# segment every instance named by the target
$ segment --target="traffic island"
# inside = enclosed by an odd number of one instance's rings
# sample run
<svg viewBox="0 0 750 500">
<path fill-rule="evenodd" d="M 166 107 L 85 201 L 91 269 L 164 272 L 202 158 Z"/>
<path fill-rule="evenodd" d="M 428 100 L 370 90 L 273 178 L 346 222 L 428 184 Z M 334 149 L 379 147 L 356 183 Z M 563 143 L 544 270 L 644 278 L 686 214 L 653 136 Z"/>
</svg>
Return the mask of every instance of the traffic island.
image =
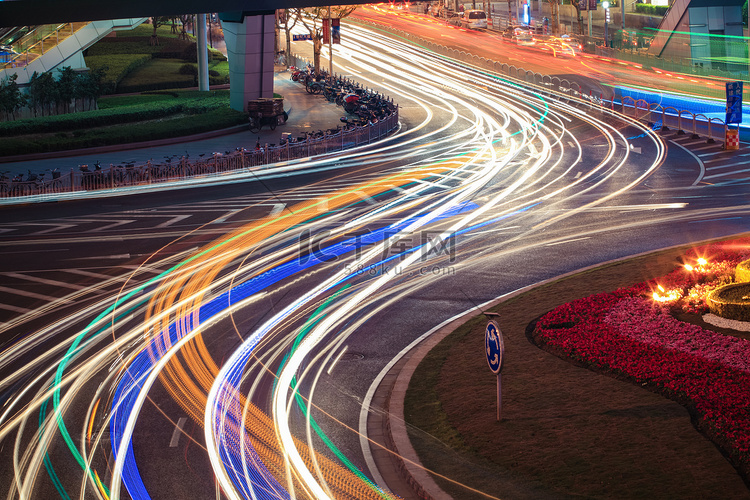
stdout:
<svg viewBox="0 0 750 500">
<path fill-rule="evenodd" d="M 496 423 L 496 385 L 483 353 L 486 319 L 480 316 L 456 329 L 421 361 L 407 393 L 405 414 L 410 438 L 424 467 L 456 482 L 436 476 L 436 482 L 454 498 L 487 498 L 473 489 L 500 498 L 534 498 L 575 496 L 614 498 L 708 498 L 720 491 L 722 498 L 750 498 L 742 477 L 726 458 L 733 454 L 732 463 L 742 470 L 738 454 L 748 454 L 741 446 L 730 452 L 710 429 L 724 425 L 722 420 L 710 420 L 696 401 L 686 407 L 655 392 L 675 380 L 694 381 L 703 388 L 706 384 L 685 374 L 658 381 L 625 372 L 630 367 L 643 367 L 647 374 L 667 372 L 671 362 L 656 361 L 665 350 L 620 334 L 599 340 L 606 323 L 588 318 L 608 316 L 606 308 L 628 298 L 632 301 L 652 301 L 644 311 L 650 311 L 655 300 L 651 288 L 640 286 L 635 294 L 616 290 L 665 276 L 682 264 L 688 248 L 677 248 L 602 266 L 556 280 L 509 298 L 490 310 L 499 313 L 498 323 L 503 330 L 507 358 L 503 370 L 503 419 Z M 576 343 L 585 323 L 593 329 L 586 342 Z M 636 325 L 646 312 L 629 315 L 627 309 L 619 313 Z M 686 395 L 686 388 L 670 387 L 668 396 Z M 740 332 L 724 341 L 731 345 L 747 335 Z M 606 348 L 613 350 L 607 359 L 594 357 Z M 668 293 L 672 282 L 658 280 Z M 685 279 L 687 268 L 672 276 Z M 719 416 L 736 417 L 728 409 Z M 742 388 L 742 383 L 733 385 L 730 393 Z M 702 333 L 712 339 L 717 332 Z M 684 328 L 702 330 L 693 324 Z M 604 344 L 592 348 L 594 340 Z M 725 266 L 730 274 L 735 265 Z M 734 376 L 722 380 L 732 383 Z M 701 432 L 715 440 L 709 442 Z"/>
</svg>

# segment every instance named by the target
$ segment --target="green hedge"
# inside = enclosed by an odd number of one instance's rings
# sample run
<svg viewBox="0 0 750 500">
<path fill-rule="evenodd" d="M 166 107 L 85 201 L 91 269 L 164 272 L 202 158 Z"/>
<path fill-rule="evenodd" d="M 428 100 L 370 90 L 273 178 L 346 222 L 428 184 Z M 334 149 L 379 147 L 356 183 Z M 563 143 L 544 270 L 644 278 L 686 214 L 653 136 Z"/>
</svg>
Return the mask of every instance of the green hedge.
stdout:
<svg viewBox="0 0 750 500">
<path fill-rule="evenodd" d="M 743 321 L 750 321 L 750 300 L 743 297 L 750 297 L 750 283 L 733 283 L 718 288 L 710 292 L 707 298 L 707 303 L 711 312 L 716 315 L 725 318 Z"/>
<path fill-rule="evenodd" d="M 161 99 L 154 102 L 137 104 L 130 106 L 114 107 L 77 113 L 5 122 L 0 122 L 0 136 L 9 137 L 29 134 L 48 133 L 137 122 L 161 118 L 179 113 L 188 114 L 204 114 L 210 111 L 228 108 L 228 97 L 224 94 L 208 96 L 204 94 L 201 99 Z"/>
<path fill-rule="evenodd" d="M 636 12 L 653 16 L 664 16 L 669 8 L 670 7 L 664 6 L 659 6 L 647 4 L 635 4 Z"/>
<path fill-rule="evenodd" d="M 98 107 L 100 110 L 113 108 L 117 108 L 125 106 L 133 106 L 143 104 L 149 104 L 161 101 L 170 100 L 179 96 L 177 93 L 168 94 L 160 93 L 156 93 L 144 94 L 146 93 L 138 95 L 114 96 L 109 96 L 101 97 L 98 101 Z"/>
<path fill-rule="evenodd" d="M 220 129 L 247 123 L 247 114 L 223 107 L 219 109 L 215 109 L 200 115 L 200 121 L 190 116 L 158 121 L 143 122 L 136 127 L 126 124 L 105 128 L 78 130 L 72 133 L 60 133 L 39 139 L 15 138 L 0 140 L 0 156 L 45 152 L 137 142 L 183 136 Z"/>
</svg>

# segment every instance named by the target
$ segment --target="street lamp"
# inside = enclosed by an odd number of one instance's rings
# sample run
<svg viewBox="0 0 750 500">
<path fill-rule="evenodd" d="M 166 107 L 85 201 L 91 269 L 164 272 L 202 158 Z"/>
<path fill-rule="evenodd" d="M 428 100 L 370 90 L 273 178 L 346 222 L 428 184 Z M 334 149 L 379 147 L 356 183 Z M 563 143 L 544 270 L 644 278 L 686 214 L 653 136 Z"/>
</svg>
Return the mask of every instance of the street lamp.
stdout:
<svg viewBox="0 0 750 500">
<path fill-rule="evenodd" d="M 604 29 L 605 47 L 609 47 L 608 36 L 608 32 L 609 10 L 609 6 L 610 6 L 609 2 L 605 0 L 602 4 L 602 7 L 604 8 L 605 14 L 604 25 Z"/>
</svg>

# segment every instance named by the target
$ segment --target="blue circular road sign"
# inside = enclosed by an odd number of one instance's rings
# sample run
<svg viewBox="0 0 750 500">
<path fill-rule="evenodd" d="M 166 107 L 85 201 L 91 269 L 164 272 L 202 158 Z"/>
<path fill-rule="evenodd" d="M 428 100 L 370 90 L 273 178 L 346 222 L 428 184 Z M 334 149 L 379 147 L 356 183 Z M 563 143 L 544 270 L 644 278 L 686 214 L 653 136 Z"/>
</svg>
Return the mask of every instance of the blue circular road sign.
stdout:
<svg viewBox="0 0 750 500">
<path fill-rule="evenodd" d="M 485 333 L 485 347 L 488 364 L 493 373 L 497 374 L 502 370 L 504 353 L 504 341 L 499 327 L 495 321 L 490 321 L 487 325 Z"/>
</svg>

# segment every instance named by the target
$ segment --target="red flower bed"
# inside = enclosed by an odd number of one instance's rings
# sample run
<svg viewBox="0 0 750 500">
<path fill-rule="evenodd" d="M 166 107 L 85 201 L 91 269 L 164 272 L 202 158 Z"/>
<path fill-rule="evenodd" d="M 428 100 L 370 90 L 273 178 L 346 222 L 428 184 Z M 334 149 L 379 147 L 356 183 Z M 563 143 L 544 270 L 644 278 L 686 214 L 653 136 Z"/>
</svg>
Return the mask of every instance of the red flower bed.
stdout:
<svg viewBox="0 0 750 500">
<path fill-rule="evenodd" d="M 632 287 L 589 297 L 563 305 L 543 316 L 536 325 L 534 337 L 538 344 L 558 354 L 597 370 L 610 373 L 647 387 L 681 403 L 689 409 L 699 428 L 722 449 L 746 478 L 750 478 L 750 342 L 707 330 L 675 319 L 670 312 L 677 310 L 704 312 L 706 291 L 733 280 L 734 267 L 750 253 L 750 241 L 744 240 L 705 247 L 688 256 L 688 260 L 709 254 L 713 260 L 692 270 L 681 268 L 660 279 L 637 284 Z"/>
</svg>

